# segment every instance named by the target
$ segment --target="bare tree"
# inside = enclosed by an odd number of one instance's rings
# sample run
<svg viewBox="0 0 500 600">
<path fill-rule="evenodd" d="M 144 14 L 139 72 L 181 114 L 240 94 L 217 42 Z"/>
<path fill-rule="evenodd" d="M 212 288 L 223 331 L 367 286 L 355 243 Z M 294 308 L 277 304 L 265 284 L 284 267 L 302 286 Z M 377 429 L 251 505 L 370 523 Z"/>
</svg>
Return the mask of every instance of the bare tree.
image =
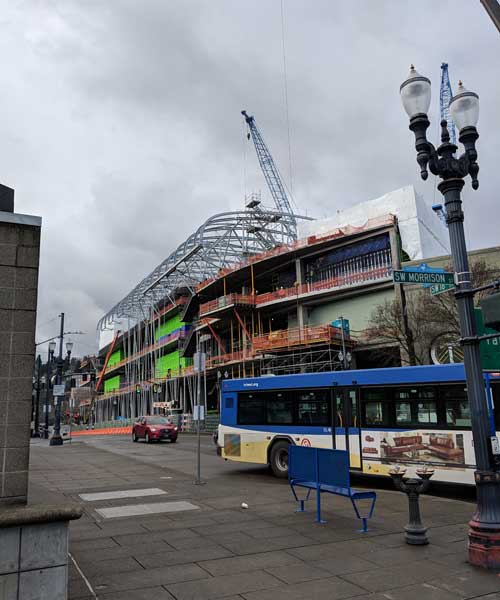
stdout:
<svg viewBox="0 0 500 600">
<path fill-rule="evenodd" d="M 376 306 L 371 315 L 369 325 L 366 332 L 368 341 L 372 342 L 376 341 L 388 345 L 398 345 L 402 351 L 401 356 L 402 362 L 410 365 L 427 364 L 431 347 L 440 337 L 459 340 L 460 334 L 460 327 L 455 298 L 452 290 L 435 296 L 430 295 L 429 289 L 410 289 L 407 293 L 406 311 L 407 323 L 405 323 L 403 308 L 398 299 L 386 300 L 382 305 Z M 472 284 L 477 287 L 498 278 L 500 271 L 489 267 L 484 260 L 471 263 Z M 384 348 L 376 351 L 382 358 L 384 354 Z M 476 296 L 476 303 L 481 299 L 481 293 Z M 448 264 L 446 271 L 452 271 L 452 267 Z"/>
</svg>

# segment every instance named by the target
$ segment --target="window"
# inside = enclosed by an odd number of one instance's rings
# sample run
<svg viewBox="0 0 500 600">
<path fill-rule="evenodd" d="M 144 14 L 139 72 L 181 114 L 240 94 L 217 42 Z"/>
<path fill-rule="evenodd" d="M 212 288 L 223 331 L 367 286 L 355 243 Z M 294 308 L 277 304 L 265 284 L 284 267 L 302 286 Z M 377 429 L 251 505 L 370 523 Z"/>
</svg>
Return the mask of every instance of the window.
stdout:
<svg viewBox="0 0 500 600">
<path fill-rule="evenodd" d="M 329 409 L 330 401 L 328 392 L 323 390 L 314 390 L 312 391 L 299 391 L 297 408 L 298 412 L 297 417 L 297 424 L 305 426 L 326 426 L 330 425 Z"/>
<path fill-rule="evenodd" d="M 417 417 L 418 423 L 433 424 L 437 424 L 437 417 L 436 402 L 418 402 L 418 408 Z"/>
<path fill-rule="evenodd" d="M 435 389 L 430 387 L 420 387 L 416 388 L 411 388 L 399 389 L 395 391 L 395 417 L 396 425 L 404 427 L 412 425 L 417 426 L 423 424 L 428 426 L 432 425 L 436 425 L 438 421 L 437 408 L 435 397 Z"/>
<path fill-rule="evenodd" d="M 257 425 L 265 423 L 265 394 L 260 394 L 242 393 L 238 395 L 238 423 L 244 425 Z"/>
<path fill-rule="evenodd" d="M 290 393 L 282 392 L 278 392 L 270 395 L 267 401 L 267 423 L 279 425 L 289 425 L 293 423 L 293 402 Z"/>
<path fill-rule="evenodd" d="M 412 422 L 411 411 L 411 402 L 395 402 L 396 413 L 395 411 L 396 417 L 396 424 L 409 424 Z"/>
<path fill-rule="evenodd" d="M 442 389 L 442 396 L 445 404 L 446 424 L 450 427 L 471 427 L 471 421 L 469 403 L 465 389 L 462 385 L 461 387 Z"/>
<path fill-rule="evenodd" d="M 380 427 L 385 425 L 386 420 L 384 417 L 385 409 L 385 405 L 381 402 L 374 402 L 370 401 L 365 403 L 364 408 L 364 426 Z"/>
</svg>

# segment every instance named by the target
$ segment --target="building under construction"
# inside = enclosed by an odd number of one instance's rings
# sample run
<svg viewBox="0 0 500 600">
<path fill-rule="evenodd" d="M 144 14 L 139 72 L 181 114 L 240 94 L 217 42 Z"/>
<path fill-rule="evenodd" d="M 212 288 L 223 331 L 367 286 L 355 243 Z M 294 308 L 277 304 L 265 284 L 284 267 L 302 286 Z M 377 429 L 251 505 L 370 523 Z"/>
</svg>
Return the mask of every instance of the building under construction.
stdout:
<svg viewBox="0 0 500 600">
<path fill-rule="evenodd" d="M 192 358 L 198 350 L 206 355 L 199 394 L 208 409 L 217 409 L 220 379 L 374 366 L 373 355 L 363 336 L 373 308 L 395 295 L 391 269 L 400 267 L 402 257 L 417 259 L 434 254 L 443 254 L 444 247 L 435 247 L 444 236 L 423 226 L 426 208 L 410 186 L 322 221 L 313 221 L 292 212 L 283 183 L 253 118 L 244 113 L 275 207 L 267 210 L 256 196 L 248 198 L 245 210 L 213 215 L 99 321 L 100 351 L 103 367 L 97 383 L 98 394 L 94 407 L 96 422 L 118 418 L 131 418 L 169 406 L 190 414 L 198 393 Z M 441 225 L 433 214 L 429 219 L 435 229 Z M 394 350 L 394 364 L 398 364 L 398 348 Z"/>
</svg>

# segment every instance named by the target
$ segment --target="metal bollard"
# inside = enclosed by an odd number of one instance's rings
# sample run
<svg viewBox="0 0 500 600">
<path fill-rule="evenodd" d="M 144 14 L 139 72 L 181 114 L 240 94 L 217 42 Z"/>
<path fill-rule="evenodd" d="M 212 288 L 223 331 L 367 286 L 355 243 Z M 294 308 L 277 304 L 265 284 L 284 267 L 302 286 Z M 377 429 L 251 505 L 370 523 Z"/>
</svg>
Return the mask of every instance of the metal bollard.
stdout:
<svg viewBox="0 0 500 600">
<path fill-rule="evenodd" d="M 430 484 L 430 478 L 434 475 L 434 470 L 424 467 L 416 471 L 419 478 L 405 478 L 406 469 L 398 467 L 396 467 L 389 472 L 396 488 L 408 495 L 409 511 L 409 522 L 405 527 L 405 539 L 407 544 L 414 545 L 425 545 L 429 543 L 427 535 L 427 529 L 423 524 L 421 520 L 419 501 L 419 496 L 427 490 Z"/>
</svg>

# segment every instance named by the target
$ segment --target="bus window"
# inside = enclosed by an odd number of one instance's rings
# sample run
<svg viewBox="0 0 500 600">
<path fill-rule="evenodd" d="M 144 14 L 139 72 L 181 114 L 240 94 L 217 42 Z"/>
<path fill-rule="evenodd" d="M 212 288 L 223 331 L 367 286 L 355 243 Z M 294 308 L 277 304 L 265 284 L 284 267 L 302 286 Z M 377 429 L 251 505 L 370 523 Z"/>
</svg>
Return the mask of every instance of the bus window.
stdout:
<svg viewBox="0 0 500 600">
<path fill-rule="evenodd" d="M 419 402 L 417 408 L 418 410 L 417 415 L 418 423 L 435 424 L 437 423 L 437 416 L 436 403 L 431 401 L 432 402 Z"/>
<path fill-rule="evenodd" d="M 396 424 L 411 424 L 412 420 L 411 413 L 411 402 L 396 402 L 395 404 Z"/>
<path fill-rule="evenodd" d="M 297 417 L 297 423 L 300 425 L 326 426 L 330 425 L 329 410 L 329 396 L 328 392 L 322 391 L 299 391 L 297 408 L 298 412 Z"/>
<path fill-rule="evenodd" d="M 240 393 L 238 396 L 238 423 L 244 425 L 259 425 L 265 423 L 265 394 Z"/>
<path fill-rule="evenodd" d="M 267 423 L 278 425 L 289 425 L 293 423 L 293 401 L 289 394 L 281 393 L 277 392 L 268 396 L 267 403 Z"/>
<path fill-rule="evenodd" d="M 386 425 L 386 420 L 384 417 L 384 404 L 381 402 L 374 402 L 370 401 L 365 403 L 364 408 L 364 425 L 368 427 L 381 427 Z"/>
<path fill-rule="evenodd" d="M 471 427 L 471 421 L 469 405 L 465 387 L 454 387 L 452 388 L 447 388 L 441 391 L 441 395 L 445 405 L 446 421 L 447 425 L 451 427 Z"/>
</svg>

